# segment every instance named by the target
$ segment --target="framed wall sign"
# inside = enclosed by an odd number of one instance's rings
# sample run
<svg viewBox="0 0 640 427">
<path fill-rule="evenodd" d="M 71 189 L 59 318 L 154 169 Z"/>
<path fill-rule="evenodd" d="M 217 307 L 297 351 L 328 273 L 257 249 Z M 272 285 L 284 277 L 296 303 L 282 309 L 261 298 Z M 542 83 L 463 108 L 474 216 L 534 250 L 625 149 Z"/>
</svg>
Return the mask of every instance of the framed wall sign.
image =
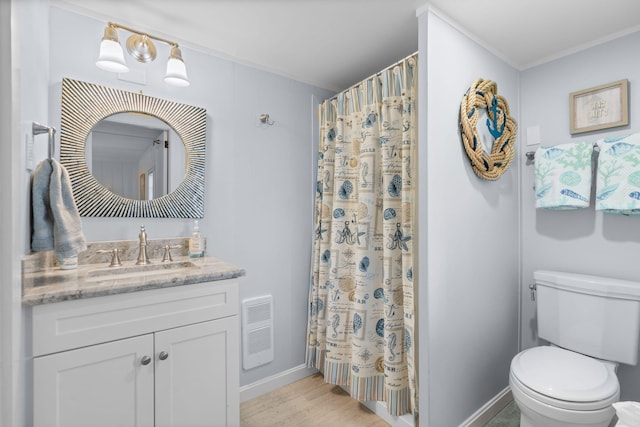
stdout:
<svg viewBox="0 0 640 427">
<path fill-rule="evenodd" d="M 610 83 L 571 93 L 569 96 L 570 106 L 570 133 L 574 134 L 604 129 L 626 125 L 629 123 L 628 114 L 628 80 L 624 79 Z"/>
</svg>

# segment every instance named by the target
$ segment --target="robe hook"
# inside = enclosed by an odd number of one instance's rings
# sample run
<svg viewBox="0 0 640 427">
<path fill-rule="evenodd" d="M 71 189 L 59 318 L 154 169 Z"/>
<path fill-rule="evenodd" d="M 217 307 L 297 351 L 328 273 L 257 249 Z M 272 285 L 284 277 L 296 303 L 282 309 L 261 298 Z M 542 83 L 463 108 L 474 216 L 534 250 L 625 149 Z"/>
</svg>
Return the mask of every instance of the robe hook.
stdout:
<svg viewBox="0 0 640 427">
<path fill-rule="evenodd" d="M 260 122 L 264 124 L 271 125 L 272 125 L 275 123 L 272 119 L 271 121 L 269 114 L 261 114 L 259 117 Z"/>
</svg>

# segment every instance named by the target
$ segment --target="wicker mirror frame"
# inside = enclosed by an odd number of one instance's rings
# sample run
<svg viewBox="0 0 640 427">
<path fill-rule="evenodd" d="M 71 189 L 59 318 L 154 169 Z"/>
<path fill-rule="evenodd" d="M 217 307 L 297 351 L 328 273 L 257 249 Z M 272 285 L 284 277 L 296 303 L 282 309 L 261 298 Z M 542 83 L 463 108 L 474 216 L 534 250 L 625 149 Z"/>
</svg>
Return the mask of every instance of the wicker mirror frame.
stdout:
<svg viewBox="0 0 640 427">
<path fill-rule="evenodd" d="M 60 162 L 68 170 L 77 207 L 81 216 L 95 217 L 203 218 L 204 213 L 205 146 L 206 142 L 206 110 L 202 108 L 85 82 L 64 78 L 62 84 L 61 124 L 60 143 Z M 85 156 L 85 144 L 88 136 L 94 126 L 101 120 L 114 114 L 124 112 L 136 112 L 151 115 L 167 123 L 181 138 L 186 150 L 186 173 L 184 179 L 173 192 L 152 200 L 135 200 L 117 195 L 103 185 L 90 173 Z"/>
</svg>

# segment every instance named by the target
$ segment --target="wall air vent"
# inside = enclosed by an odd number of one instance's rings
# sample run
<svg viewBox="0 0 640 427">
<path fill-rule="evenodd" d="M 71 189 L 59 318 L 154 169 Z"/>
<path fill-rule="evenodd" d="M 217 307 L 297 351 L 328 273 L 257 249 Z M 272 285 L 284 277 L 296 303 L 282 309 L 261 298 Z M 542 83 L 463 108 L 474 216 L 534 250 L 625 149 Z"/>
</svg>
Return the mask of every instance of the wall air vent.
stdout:
<svg viewBox="0 0 640 427">
<path fill-rule="evenodd" d="M 272 362 L 274 357 L 273 346 L 273 297 L 270 295 L 242 300 L 242 325 L 243 369 L 246 370 Z"/>
</svg>

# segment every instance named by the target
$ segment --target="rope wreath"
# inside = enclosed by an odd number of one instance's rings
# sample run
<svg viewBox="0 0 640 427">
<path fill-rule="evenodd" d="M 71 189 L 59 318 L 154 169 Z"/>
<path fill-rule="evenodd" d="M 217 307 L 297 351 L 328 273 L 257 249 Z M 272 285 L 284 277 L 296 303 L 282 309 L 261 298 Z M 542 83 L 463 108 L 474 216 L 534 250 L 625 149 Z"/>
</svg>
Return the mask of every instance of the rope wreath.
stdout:
<svg viewBox="0 0 640 427">
<path fill-rule="evenodd" d="M 477 79 L 468 90 L 463 97 L 460 108 L 460 130 L 464 146 L 474 171 L 479 177 L 488 180 L 497 180 L 508 168 L 514 156 L 514 146 L 517 129 L 517 125 L 514 119 L 510 116 L 509 107 L 505 99 L 497 94 L 497 84 L 489 80 Z M 488 118 L 486 122 L 489 131 L 494 138 L 494 142 L 490 154 L 485 152 L 479 138 L 476 126 L 479 118 L 480 112 L 483 108 L 487 110 Z"/>
</svg>

